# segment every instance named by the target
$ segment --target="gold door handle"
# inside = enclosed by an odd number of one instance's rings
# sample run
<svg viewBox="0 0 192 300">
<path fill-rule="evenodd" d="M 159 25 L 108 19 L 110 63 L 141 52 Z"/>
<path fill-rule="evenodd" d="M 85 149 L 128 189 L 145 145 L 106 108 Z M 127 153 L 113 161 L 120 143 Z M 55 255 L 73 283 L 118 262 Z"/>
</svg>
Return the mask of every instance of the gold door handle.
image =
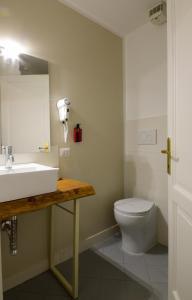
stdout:
<svg viewBox="0 0 192 300">
<path fill-rule="evenodd" d="M 169 137 L 167 140 L 167 149 L 161 151 L 161 153 L 167 155 L 167 172 L 170 176 L 171 174 L 171 157 L 172 159 L 171 150 L 171 140 Z"/>
<path fill-rule="evenodd" d="M 161 153 L 164 154 L 168 154 L 168 151 L 166 150 L 161 150 Z"/>
<path fill-rule="evenodd" d="M 41 151 L 48 152 L 49 148 L 49 145 L 47 144 L 43 145 L 45 146 L 40 146 L 38 147 L 39 151 Z"/>
</svg>

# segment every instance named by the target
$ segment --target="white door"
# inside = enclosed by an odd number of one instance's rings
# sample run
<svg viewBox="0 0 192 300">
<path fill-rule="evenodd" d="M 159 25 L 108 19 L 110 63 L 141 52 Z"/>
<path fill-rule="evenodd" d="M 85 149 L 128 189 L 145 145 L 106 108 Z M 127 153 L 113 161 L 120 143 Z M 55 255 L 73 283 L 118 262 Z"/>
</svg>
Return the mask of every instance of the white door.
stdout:
<svg viewBox="0 0 192 300">
<path fill-rule="evenodd" d="M 170 263 L 169 268 L 169 300 L 192 300 L 192 0 L 168 0 L 168 64 L 169 68 L 168 83 L 168 103 L 169 133 L 172 143 L 172 165 L 171 176 L 169 176 L 169 259 Z"/>
</svg>

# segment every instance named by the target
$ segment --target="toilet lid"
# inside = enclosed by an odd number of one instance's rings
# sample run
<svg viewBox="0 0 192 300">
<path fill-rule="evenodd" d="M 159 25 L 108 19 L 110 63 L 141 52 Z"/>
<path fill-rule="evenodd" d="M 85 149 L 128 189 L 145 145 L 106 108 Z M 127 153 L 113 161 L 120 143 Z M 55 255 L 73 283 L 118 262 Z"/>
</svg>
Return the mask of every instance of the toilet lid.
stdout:
<svg viewBox="0 0 192 300">
<path fill-rule="evenodd" d="M 130 199 L 126 199 L 120 200 L 114 203 L 114 205 L 115 209 L 122 213 L 129 214 L 135 214 L 139 215 L 144 214 L 150 211 L 154 205 L 154 203 L 150 201 L 142 199 L 136 198 L 128 198 Z"/>
</svg>

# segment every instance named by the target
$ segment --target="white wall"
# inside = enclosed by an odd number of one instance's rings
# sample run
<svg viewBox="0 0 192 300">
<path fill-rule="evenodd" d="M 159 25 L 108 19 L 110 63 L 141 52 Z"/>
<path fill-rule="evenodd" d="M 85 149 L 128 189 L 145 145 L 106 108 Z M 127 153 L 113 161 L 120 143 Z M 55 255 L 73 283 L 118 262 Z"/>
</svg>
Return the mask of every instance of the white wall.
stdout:
<svg viewBox="0 0 192 300">
<path fill-rule="evenodd" d="M 125 162 L 124 167 L 125 177 L 125 196 L 136 196 L 145 198 L 154 201 L 158 207 L 158 238 L 161 243 L 167 244 L 167 211 L 168 207 L 167 200 L 167 184 L 166 165 L 165 158 L 160 154 L 161 149 L 165 147 L 167 134 L 167 100 L 166 75 L 167 71 L 166 54 L 166 25 L 160 26 L 156 26 L 148 23 L 134 31 L 125 38 L 124 43 L 125 75 L 125 101 L 124 105 L 125 137 Z M 137 132 L 143 129 L 157 129 L 157 145 L 138 145 L 137 138 Z"/>
<path fill-rule="evenodd" d="M 126 120 L 132 120 L 159 116 L 167 114 L 167 110 L 166 67 L 166 57 L 167 53 L 166 46 L 166 25 L 160 26 L 156 26 L 148 23 L 127 36 L 125 40 L 125 49 L 126 77 L 127 75 L 126 84 L 126 91 L 127 95 L 126 100 Z"/>
</svg>

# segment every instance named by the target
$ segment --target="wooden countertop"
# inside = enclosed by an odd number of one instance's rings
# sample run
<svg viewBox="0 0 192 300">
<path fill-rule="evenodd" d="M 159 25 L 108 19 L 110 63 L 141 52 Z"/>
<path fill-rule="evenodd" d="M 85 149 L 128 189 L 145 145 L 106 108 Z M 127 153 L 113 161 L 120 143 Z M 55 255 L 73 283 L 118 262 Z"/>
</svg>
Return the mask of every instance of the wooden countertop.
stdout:
<svg viewBox="0 0 192 300">
<path fill-rule="evenodd" d="M 18 215 L 20 214 L 32 212 L 49 207 L 55 204 L 60 203 L 93 195 L 95 194 L 94 188 L 90 184 L 71 179 L 62 179 L 57 182 L 57 191 L 51 193 L 39 195 L 12 201 L 4 202 L 0 203 L 0 220 L 4 220 L 12 216 Z"/>
</svg>

